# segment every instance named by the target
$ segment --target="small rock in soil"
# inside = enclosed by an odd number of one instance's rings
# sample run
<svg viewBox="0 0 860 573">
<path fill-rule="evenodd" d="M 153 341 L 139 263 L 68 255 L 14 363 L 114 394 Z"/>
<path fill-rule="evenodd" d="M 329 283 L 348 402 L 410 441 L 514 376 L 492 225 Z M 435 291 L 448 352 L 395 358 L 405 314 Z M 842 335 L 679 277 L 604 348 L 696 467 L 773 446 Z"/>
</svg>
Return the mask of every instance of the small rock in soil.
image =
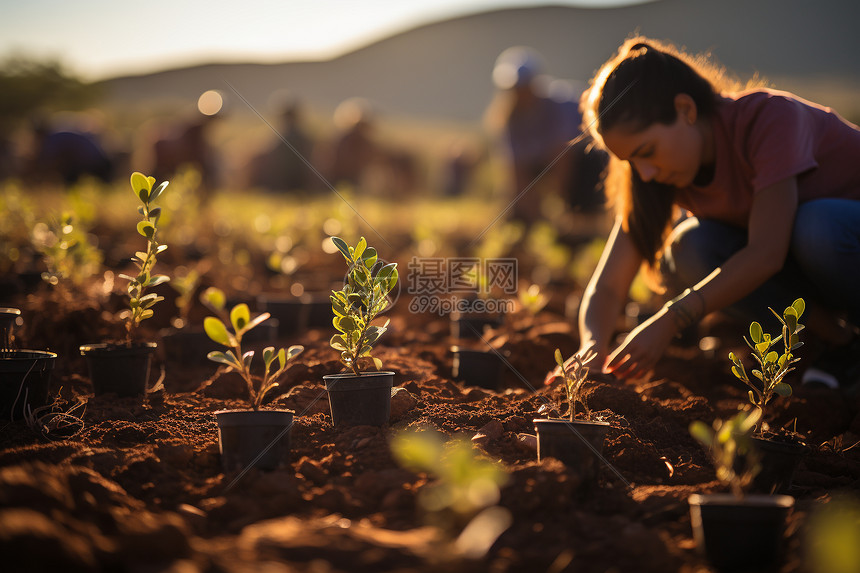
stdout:
<svg viewBox="0 0 860 573">
<path fill-rule="evenodd" d="M 417 399 L 405 388 L 401 387 L 396 387 L 392 389 L 391 396 L 391 403 L 390 420 L 398 420 L 415 407 L 418 403 Z"/>
</svg>

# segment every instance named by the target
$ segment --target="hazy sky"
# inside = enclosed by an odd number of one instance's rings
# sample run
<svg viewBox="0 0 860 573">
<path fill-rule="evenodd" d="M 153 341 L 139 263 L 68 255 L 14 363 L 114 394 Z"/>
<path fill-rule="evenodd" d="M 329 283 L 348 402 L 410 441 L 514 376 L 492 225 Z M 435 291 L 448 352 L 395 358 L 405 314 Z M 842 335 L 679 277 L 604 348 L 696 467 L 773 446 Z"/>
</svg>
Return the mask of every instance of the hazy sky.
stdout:
<svg viewBox="0 0 860 573">
<path fill-rule="evenodd" d="M 427 0 L 236 0 L 229 2 L 206 0 L 146 0 L 138 2 L 114 0 L 0 0 L 0 59 L 14 53 L 32 56 L 57 58 L 72 71 L 88 79 L 152 71 L 165 67 L 215 61 L 281 61 L 295 59 L 325 59 L 408 28 L 449 17 L 498 8 L 530 5 L 559 4 L 587 7 L 607 7 L 649 1 L 645 0 Z"/>
</svg>

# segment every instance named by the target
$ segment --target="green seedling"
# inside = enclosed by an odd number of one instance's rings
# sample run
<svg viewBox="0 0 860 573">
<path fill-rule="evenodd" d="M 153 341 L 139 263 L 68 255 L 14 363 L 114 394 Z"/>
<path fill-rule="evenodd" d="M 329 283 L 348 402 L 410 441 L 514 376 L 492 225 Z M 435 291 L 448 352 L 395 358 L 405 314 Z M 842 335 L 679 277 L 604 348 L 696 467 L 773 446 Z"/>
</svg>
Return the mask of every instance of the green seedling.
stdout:
<svg viewBox="0 0 860 573">
<path fill-rule="evenodd" d="M 689 428 L 690 434 L 707 448 L 716 470 L 717 479 L 731 488 L 733 494 L 739 499 L 743 497 L 745 491 L 750 485 L 760 469 L 755 451 L 752 445 L 751 436 L 753 430 L 760 420 L 762 413 L 759 408 L 749 411 L 743 411 L 728 420 L 716 419 L 711 427 L 700 421 L 694 421 Z M 737 463 L 738 459 L 743 460 L 742 465 Z"/>
<path fill-rule="evenodd" d="M 85 227 L 72 212 L 67 212 L 50 225 L 43 222 L 35 223 L 32 232 L 32 244 L 42 255 L 47 270 L 42 273 L 42 279 L 53 286 L 69 283 L 77 287 L 81 286 L 101 268 L 102 253 L 92 242 Z"/>
<path fill-rule="evenodd" d="M 179 295 L 176 299 L 175 303 L 179 312 L 179 316 L 174 318 L 172 323 L 175 328 L 184 328 L 188 323 L 188 319 L 193 301 L 193 296 L 197 289 L 200 279 L 200 273 L 195 269 L 191 269 L 183 274 L 176 274 L 170 284 Z"/>
<path fill-rule="evenodd" d="M 800 359 L 792 353 L 804 344 L 799 340 L 799 332 L 805 327 L 798 322 L 805 309 L 805 301 L 799 298 L 783 311 L 782 316 L 770 309 L 782 325 L 782 333 L 774 338 L 763 330 L 759 322 L 752 322 L 749 329 L 750 338 L 743 337 L 759 367 L 751 372 L 759 382 L 755 382 L 750 379 L 741 360 L 733 353 L 728 354 L 732 364 L 732 373 L 749 387 L 748 397 L 751 404 L 760 411 L 761 415 L 756 427 L 756 433 L 761 435 L 761 425 L 765 407 L 774 395 L 789 397 L 792 393 L 791 385 L 783 381 L 786 375 L 794 370 L 794 366 Z M 783 350 L 782 355 L 772 348 L 783 341 Z"/>
<path fill-rule="evenodd" d="M 352 247 L 338 237 L 332 237 L 332 241 L 348 263 L 347 281 L 342 290 L 332 292 L 330 297 L 334 316 L 333 325 L 339 331 L 330 340 L 331 347 L 341 352 L 340 357 L 341 363 L 356 375 L 360 375 L 360 360 L 366 358 L 372 360 L 377 370 L 382 368 L 382 360 L 371 356 L 373 346 L 387 329 L 389 319 L 381 326 L 371 325 L 375 318 L 390 306 L 389 294 L 398 281 L 398 272 L 395 263 L 384 264 L 378 260 L 376 249 L 367 245 L 366 239 L 362 237 L 356 246 Z"/>
<path fill-rule="evenodd" d="M 153 270 L 156 263 L 157 255 L 166 250 L 167 246 L 158 242 L 158 224 L 161 214 L 161 207 L 154 207 L 154 202 L 161 196 L 169 184 L 166 180 L 154 188 L 155 178 L 146 176 L 139 172 L 134 172 L 130 179 L 132 190 L 141 202 L 138 210 L 142 218 L 137 224 L 137 232 L 147 239 L 147 250 L 136 252 L 132 260 L 139 271 L 136 276 L 121 274 L 119 276 L 129 281 L 127 288 L 129 299 L 128 322 L 126 323 L 129 341 L 133 339 L 133 334 L 142 321 L 153 316 L 152 306 L 165 298 L 153 293 L 146 293 L 150 289 L 169 280 L 166 275 L 154 275 Z"/>
<path fill-rule="evenodd" d="M 548 296 L 542 292 L 538 284 L 532 284 L 524 291 L 519 291 L 518 296 L 519 301 L 522 307 L 533 316 L 537 315 L 546 305 L 548 302 Z"/>
<path fill-rule="evenodd" d="M 240 375 L 248 388 L 250 404 L 255 411 L 259 410 L 267 393 L 279 386 L 279 380 L 286 370 L 288 362 L 304 350 L 303 346 L 297 345 L 291 346 L 287 349 L 281 348 L 276 351 L 274 347 L 266 347 L 263 351 L 264 369 L 262 375 L 253 374 L 251 368 L 254 351 L 242 351 L 242 337 L 271 316 L 266 312 L 252 319 L 247 304 L 241 303 L 233 307 L 228 315 L 225 310 L 226 300 L 223 292 L 215 288 L 209 288 L 201 294 L 201 301 L 220 316 L 209 316 L 204 319 L 204 330 L 211 340 L 227 348 L 227 351 L 211 351 L 206 357 L 214 362 L 226 365 L 229 371 L 234 371 Z M 227 322 L 232 326 L 232 332 L 226 327 Z"/>
<path fill-rule="evenodd" d="M 500 488 L 507 480 L 507 474 L 501 465 L 491 460 L 477 456 L 470 440 L 464 436 L 456 437 L 446 442 L 439 432 L 423 430 L 419 431 L 404 431 L 394 435 L 391 442 L 392 454 L 399 464 L 410 471 L 425 473 L 436 480 L 421 489 L 418 494 L 418 502 L 430 524 L 438 529 L 444 538 L 454 540 L 454 547 L 460 554 L 475 558 L 482 556 L 511 523 L 510 512 L 497 505 L 500 498 Z"/>
<path fill-rule="evenodd" d="M 575 417 L 577 403 L 583 404 L 583 413 L 587 420 L 589 415 L 589 411 L 581 395 L 584 383 L 587 379 L 589 369 L 586 365 L 596 357 L 597 353 L 591 347 L 583 352 L 579 352 L 572 356 L 567 365 L 559 348 L 555 350 L 555 361 L 562 371 L 564 380 L 570 421 L 574 421 Z"/>
</svg>

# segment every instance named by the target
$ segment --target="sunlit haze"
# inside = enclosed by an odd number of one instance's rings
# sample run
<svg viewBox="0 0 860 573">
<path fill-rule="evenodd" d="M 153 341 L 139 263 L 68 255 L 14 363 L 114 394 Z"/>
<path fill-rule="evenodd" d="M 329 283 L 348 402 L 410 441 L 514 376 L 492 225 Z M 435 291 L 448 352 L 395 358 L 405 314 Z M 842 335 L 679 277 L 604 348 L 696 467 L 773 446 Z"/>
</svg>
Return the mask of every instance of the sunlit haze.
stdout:
<svg viewBox="0 0 860 573">
<path fill-rule="evenodd" d="M 153 0 L 132 3 L 113 0 L 84 0 L 73 2 L 54 1 L 5 2 L 0 20 L 0 57 L 18 54 L 33 57 L 58 59 L 71 71 L 89 79 L 154 71 L 163 68 L 211 62 L 317 60 L 333 57 L 389 35 L 431 22 L 472 13 L 501 8 L 543 5 L 548 2 L 529 0 L 365 0 L 361 2 L 341 0 L 244 0 L 240 2 Z M 609 7 L 640 3 L 649 0 L 563 0 L 552 3 L 583 7 Z"/>
</svg>

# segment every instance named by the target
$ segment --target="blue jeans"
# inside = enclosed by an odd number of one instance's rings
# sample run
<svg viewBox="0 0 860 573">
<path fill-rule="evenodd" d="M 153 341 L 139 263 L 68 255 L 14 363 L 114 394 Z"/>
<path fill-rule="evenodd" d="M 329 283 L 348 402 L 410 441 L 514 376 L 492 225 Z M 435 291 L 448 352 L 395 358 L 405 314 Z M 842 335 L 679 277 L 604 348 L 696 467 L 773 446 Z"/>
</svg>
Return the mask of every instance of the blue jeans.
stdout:
<svg viewBox="0 0 860 573">
<path fill-rule="evenodd" d="M 860 201 L 844 199 L 820 199 L 799 204 L 795 220 L 789 254 L 783 269 L 746 297 L 725 310 L 730 314 L 745 321 L 769 320 L 768 306 L 779 312 L 801 296 L 809 305 L 819 305 L 834 312 L 844 313 L 851 324 L 860 325 Z M 678 291 L 696 284 L 747 243 L 747 230 L 711 220 L 688 218 L 676 226 L 662 266 L 668 289 Z"/>
</svg>

